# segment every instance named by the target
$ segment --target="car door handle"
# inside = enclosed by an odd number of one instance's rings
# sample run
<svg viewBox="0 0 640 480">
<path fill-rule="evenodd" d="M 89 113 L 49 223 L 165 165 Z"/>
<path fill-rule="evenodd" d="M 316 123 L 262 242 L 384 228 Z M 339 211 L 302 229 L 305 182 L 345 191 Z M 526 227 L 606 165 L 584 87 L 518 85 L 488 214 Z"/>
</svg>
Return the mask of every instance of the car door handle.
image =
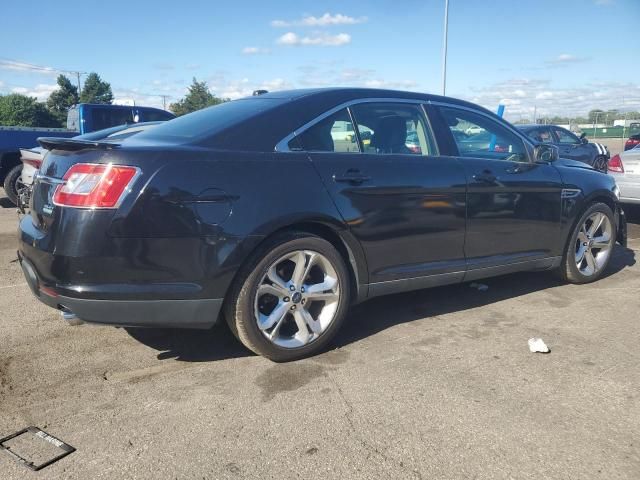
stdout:
<svg viewBox="0 0 640 480">
<path fill-rule="evenodd" d="M 371 180 L 371 177 L 363 174 L 358 170 L 349 170 L 342 175 L 333 175 L 333 180 L 336 182 L 356 184 L 360 184 Z"/>
<path fill-rule="evenodd" d="M 489 171 L 484 171 L 482 172 L 474 175 L 472 178 L 478 182 L 489 183 L 494 183 L 497 179 L 498 178 Z"/>
</svg>

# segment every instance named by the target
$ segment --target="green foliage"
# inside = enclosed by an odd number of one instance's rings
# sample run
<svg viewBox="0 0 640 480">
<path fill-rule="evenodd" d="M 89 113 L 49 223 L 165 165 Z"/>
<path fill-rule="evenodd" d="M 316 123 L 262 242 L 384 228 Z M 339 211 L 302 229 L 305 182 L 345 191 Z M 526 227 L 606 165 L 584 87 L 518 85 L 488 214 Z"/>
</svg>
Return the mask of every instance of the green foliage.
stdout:
<svg viewBox="0 0 640 480">
<path fill-rule="evenodd" d="M 61 127 L 66 125 L 67 113 L 69 108 L 79 102 L 78 90 L 77 86 L 73 85 L 69 79 L 63 75 L 59 75 L 57 79 L 58 89 L 52 92 L 46 102 L 47 108 L 56 119 Z"/>
<path fill-rule="evenodd" d="M 87 76 L 79 98 L 81 103 L 107 104 L 111 104 L 113 100 L 113 95 L 111 87 L 109 83 L 103 81 L 97 73 L 93 72 Z"/>
<path fill-rule="evenodd" d="M 194 76 L 192 85 L 188 87 L 188 92 L 185 97 L 177 102 L 170 105 L 170 110 L 178 116 L 184 115 L 204 108 L 222 103 L 230 100 L 220 98 L 211 93 L 206 82 L 205 81 L 199 82 Z"/>
<path fill-rule="evenodd" d="M 36 98 L 18 94 L 10 94 L 8 95 L 0 95 L 0 125 L 9 126 L 48 127 L 58 127 L 59 123 L 57 119 L 46 107 L 44 103 L 38 102 Z"/>
</svg>

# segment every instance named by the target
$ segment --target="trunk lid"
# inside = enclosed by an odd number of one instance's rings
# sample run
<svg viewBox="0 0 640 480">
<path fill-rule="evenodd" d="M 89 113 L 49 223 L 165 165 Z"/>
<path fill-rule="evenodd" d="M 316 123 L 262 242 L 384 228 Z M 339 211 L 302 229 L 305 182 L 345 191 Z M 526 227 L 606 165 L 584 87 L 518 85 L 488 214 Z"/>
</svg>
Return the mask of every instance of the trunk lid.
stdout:
<svg viewBox="0 0 640 480">
<path fill-rule="evenodd" d="M 640 150 L 636 149 L 633 149 L 620 154 L 623 165 L 625 175 L 636 176 L 640 177 Z"/>
</svg>

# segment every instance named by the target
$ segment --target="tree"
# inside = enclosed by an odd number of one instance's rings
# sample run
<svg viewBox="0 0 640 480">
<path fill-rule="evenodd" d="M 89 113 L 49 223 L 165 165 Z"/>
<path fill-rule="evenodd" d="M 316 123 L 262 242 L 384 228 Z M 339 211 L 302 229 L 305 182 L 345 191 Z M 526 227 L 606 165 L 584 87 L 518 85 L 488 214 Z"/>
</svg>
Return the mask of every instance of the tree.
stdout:
<svg viewBox="0 0 640 480">
<path fill-rule="evenodd" d="M 18 94 L 10 94 L 8 95 L 0 95 L 0 125 L 11 126 L 44 127 L 57 127 L 59 124 L 56 118 L 46 107 L 44 103 L 38 102 L 36 98 Z"/>
<path fill-rule="evenodd" d="M 184 115 L 204 108 L 222 103 L 229 100 L 217 97 L 209 91 L 208 84 L 204 81 L 200 82 L 194 77 L 191 86 L 188 87 L 188 91 L 185 97 L 177 102 L 170 105 L 170 110 L 178 116 Z"/>
<path fill-rule="evenodd" d="M 80 102 L 84 103 L 107 104 L 111 104 L 113 100 L 113 95 L 111 87 L 109 83 L 103 81 L 97 73 L 93 72 L 88 75 L 88 76 L 80 94 Z"/>
<path fill-rule="evenodd" d="M 64 126 L 66 123 L 68 109 L 79 102 L 78 90 L 77 86 L 73 85 L 69 79 L 63 75 L 59 75 L 57 79 L 58 89 L 52 92 L 47 100 L 46 104 L 48 109 L 51 113 L 58 121 L 60 126 Z"/>
</svg>

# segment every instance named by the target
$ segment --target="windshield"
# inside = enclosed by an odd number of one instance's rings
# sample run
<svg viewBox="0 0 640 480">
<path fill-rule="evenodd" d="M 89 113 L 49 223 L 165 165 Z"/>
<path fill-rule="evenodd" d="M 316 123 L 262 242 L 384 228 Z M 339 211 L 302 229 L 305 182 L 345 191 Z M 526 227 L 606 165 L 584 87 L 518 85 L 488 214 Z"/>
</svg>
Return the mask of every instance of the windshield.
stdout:
<svg viewBox="0 0 640 480">
<path fill-rule="evenodd" d="M 157 127 L 135 136 L 140 139 L 149 138 L 155 139 L 169 137 L 190 140 L 212 135 L 221 131 L 226 128 L 246 120 L 256 115 L 279 105 L 287 100 L 272 98 L 248 98 L 223 103 L 194 112 L 169 121 Z"/>
</svg>

